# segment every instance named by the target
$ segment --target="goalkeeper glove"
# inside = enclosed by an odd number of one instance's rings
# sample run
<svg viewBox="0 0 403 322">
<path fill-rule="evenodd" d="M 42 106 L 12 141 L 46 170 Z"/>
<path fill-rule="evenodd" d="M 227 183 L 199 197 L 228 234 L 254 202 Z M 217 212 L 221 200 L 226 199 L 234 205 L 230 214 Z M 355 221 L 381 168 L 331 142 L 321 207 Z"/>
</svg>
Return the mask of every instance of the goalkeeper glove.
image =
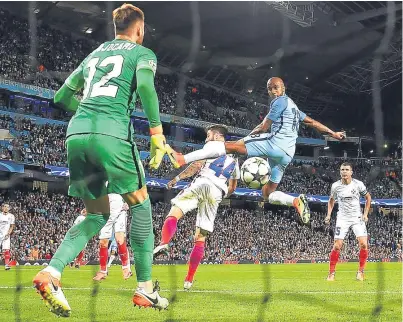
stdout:
<svg viewBox="0 0 403 322">
<path fill-rule="evenodd" d="M 163 134 L 162 126 L 160 124 L 159 126 L 152 128 L 150 128 L 151 139 L 150 140 L 151 145 L 150 150 L 150 161 L 149 165 L 151 169 L 158 169 L 166 152 L 166 140 L 164 135 Z"/>
</svg>

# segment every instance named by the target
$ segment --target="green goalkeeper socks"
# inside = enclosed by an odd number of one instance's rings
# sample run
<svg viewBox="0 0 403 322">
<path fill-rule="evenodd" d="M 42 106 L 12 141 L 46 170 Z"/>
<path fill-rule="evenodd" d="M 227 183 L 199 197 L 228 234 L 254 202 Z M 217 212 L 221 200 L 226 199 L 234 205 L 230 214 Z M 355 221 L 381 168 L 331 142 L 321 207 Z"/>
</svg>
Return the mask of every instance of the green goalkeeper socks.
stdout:
<svg viewBox="0 0 403 322">
<path fill-rule="evenodd" d="M 145 282 L 151 280 L 151 274 L 153 258 L 154 237 L 152 223 L 152 216 L 150 199 L 148 198 L 140 204 L 137 204 L 131 207 L 131 211 L 132 217 L 130 235 L 131 247 L 134 254 L 135 268 L 138 282 Z"/>
<path fill-rule="evenodd" d="M 97 234 L 103 227 L 106 223 L 110 215 L 105 215 L 87 214 L 86 218 L 80 223 L 71 227 L 66 234 L 64 239 L 58 248 L 58 249 L 50 261 L 49 266 L 55 268 L 58 272 L 62 273 L 63 269 L 67 265 L 73 260 L 85 246 L 91 238 Z"/>
</svg>

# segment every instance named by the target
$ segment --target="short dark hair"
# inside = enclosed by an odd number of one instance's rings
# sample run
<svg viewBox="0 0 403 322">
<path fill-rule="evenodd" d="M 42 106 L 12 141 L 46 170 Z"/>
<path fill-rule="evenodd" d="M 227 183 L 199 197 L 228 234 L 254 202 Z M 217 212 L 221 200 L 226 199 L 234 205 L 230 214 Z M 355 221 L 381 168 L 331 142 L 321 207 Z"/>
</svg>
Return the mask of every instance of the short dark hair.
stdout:
<svg viewBox="0 0 403 322">
<path fill-rule="evenodd" d="M 343 162 L 340 167 L 347 166 L 349 166 L 352 171 L 353 169 L 353 167 L 351 163 L 349 162 Z"/>
<path fill-rule="evenodd" d="M 124 3 L 121 7 L 116 8 L 113 12 L 112 17 L 113 15 L 113 21 L 115 28 L 116 32 L 123 32 L 134 22 L 138 22 L 136 21 L 140 20 L 144 21 L 144 14 L 142 10 L 135 6 L 130 4 L 129 4 Z"/>
<path fill-rule="evenodd" d="M 210 131 L 217 132 L 225 137 L 228 133 L 228 129 L 227 126 L 218 124 L 214 125 L 212 125 L 208 127 L 207 126 L 206 132 Z"/>
</svg>

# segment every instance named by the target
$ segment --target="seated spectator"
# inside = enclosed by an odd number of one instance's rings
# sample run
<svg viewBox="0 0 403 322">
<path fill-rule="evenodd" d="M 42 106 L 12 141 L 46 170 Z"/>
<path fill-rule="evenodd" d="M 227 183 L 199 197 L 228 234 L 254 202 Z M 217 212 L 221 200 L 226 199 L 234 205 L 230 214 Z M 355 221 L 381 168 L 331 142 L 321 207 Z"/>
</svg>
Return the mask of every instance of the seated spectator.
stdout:
<svg viewBox="0 0 403 322">
<path fill-rule="evenodd" d="M 206 243 L 206 261 L 238 261 L 242 260 L 259 261 L 267 261 L 327 259 L 332 245 L 331 229 L 335 224 L 336 216 L 332 216 L 331 226 L 322 225 L 326 213 L 312 212 L 312 227 L 301 226 L 296 223 L 291 209 L 280 208 L 266 212 L 262 215 L 260 211 L 223 206 L 219 208 L 215 229 Z M 16 216 L 16 228 L 11 237 L 12 257 L 18 260 L 26 260 L 49 259 L 55 252 L 59 243 L 84 206 L 80 200 L 56 193 L 30 192 L 13 191 L 10 198 L 1 197 L 2 201 L 10 204 L 10 212 Z M 401 258 L 402 220 L 401 213 L 395 210 L 386 216 L 380 210 L 370 214 L 368 229 L 370 249 L 370 258 L 376 259 L 387 258 Z M 188 214 L 179 227 L 171 245 L 169 257 L 163 257 L 159 260 L 187 260 L 193 247 L 193 232 L 196 213 Z M 154 231 L 159 232 L 170 208 L 169 203 L 153 203 Z M 340 259 L 357 258 L 358 244 L 351 232 L 346 239 Z M 95 236 L 88 244 L 86 251 L 89 260 L 98 260 L 98 242 Z M 159 240 L 160 236 L 156 235 L 154 239 Z"/>
</svg>

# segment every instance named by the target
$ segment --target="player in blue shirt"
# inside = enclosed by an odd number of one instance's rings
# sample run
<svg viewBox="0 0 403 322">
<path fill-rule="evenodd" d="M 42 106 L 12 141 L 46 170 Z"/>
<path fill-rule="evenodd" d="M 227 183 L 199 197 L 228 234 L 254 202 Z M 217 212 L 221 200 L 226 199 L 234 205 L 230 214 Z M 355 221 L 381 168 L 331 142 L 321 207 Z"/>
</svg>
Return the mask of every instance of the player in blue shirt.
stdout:
<svg viewBox="0 0 403 322">
<path fill-rule="evenodd" d="M 267 85 L 268 94 L 272 99 L 269 112 L 265 119 L 261 123 L 255 127 L 249 135 L 243 139 L 238 141 L 228 141 L 224 142 L 212 141 L 204 145 L 203 149 L 197 150 L 185 155 L 175 152 L 168 155 L 173 163 L 174 161 L 181 166 L 190 163 L 194 161 L 215 158 L 227 154 L 236 153 L 253 157 L 263 157 L 268 159 L 272 172 L 271 171 L 270 181 L 262 188 L 262 192 L 264 200 L 272 204 L 291 206 L 295 207 L 303 223 L 308 225 L 310 217 L 310 211 L 306 197 L 303 194 L 296 198 L 276 190 L 286 168 L 292 160 L 294 156 L 300 121 L 301 122 L 340 141 L 345 138 L 345 132 L 335 132 L 319 122 L 314 120 L 301 111 L 299 109 L 292 99 L 287 96 L 285 92 L 285 85 L 281 78 L 273 77 L 268 80 Z"/>
</svg>

